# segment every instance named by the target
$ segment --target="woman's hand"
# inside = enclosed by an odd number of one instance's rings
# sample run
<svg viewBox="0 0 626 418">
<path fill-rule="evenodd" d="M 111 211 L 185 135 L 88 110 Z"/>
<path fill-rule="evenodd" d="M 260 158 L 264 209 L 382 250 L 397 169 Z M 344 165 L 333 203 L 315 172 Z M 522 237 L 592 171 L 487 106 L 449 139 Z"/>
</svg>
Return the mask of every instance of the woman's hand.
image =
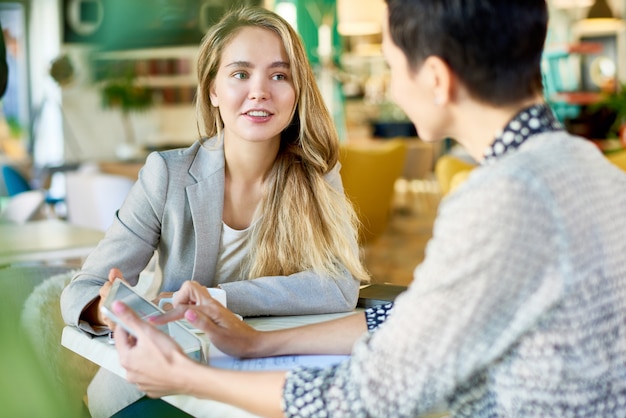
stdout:
<svg viewBox="0 0 626 418">
<path fill-rule="evenodd" d="M 213 298 L 205 287 L 196 282 L 186 281 L 174 296 L 174 309 L 158 317 L 149 319 L 154 325 L 161 325 L 170 321 L 184 318 L 195 327 L 205 332 L 213 344 L 224 353 L 238 357 L 251 357 L 255 355 L 255 350 L 259 347 L 258 342 L 262 333 L 251 327 Z"/>
<path fill-rule="evenodd" d="M 173 339 L 140 318 L 122 302 L 116 300 L 112 306 L 114 313 L 135 333 L 136 337 L 131 336 L 121 325 L 115 332 L 115 344 L 118 351 L 120 363 L 126 370 L 126 379 L 135 384 L 150 397 L 160 397 L 175 393 L 186 393 L 187 376 L 192 373 L 193 367 L 198 365 L 186 356 Z"/>
<path fill-rule="evenodd" d="M 122 326 L 117 328 L 115 342 L 118 351 L 120 364 L 126 371 L 126 379 L 153 398 L 174 394 L 184 394 L 230 404 L 247 410 L 256 415 L 265 416 L 283 416 L 281 405 L 282 392 L 285 382 L 285 372 L 280 371 L 264 372 L 244 372 L 231 370 L 215 369 L 196 362 L 186 356 L 172 339 L 153 326 L 137 317 L 134 312 L 120 301 L 113 303 L 113 311 L 132 330 L 136 337 L 131 336 Z M 233 316 L 238 322 L 243 323 L 215 300 L 214 304 L 220 307 L 227 316 Z M 193 309 L 203 309 L 208 305 L 202 305 Z"/>
<path fill-rule="evenodd" d="M 111 268 L 108 275 L 108 279 L 99 290 L 99 298 L 86 308 L 81 317 L 81 318 L 91 324 L 104 325 L 113 330 L 115 329 L 115 323 L 104 314 L 101 309 L 110 291 L 113 282 L 117 279 L 125 280 L 121 271 L 117 268 Z"/>
</svg>

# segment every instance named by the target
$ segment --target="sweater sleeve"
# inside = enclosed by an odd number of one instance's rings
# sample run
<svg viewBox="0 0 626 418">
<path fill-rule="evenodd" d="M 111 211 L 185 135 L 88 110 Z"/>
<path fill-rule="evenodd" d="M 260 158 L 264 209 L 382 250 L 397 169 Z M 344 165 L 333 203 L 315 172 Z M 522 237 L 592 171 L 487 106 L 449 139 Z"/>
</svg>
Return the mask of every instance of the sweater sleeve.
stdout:
<svg viewBox="0 0 626 418">
<path fill-rule="evenodd" d="M 424 262 L 416 269 L 414 280 L 408 290 L 396 299 L 392 315 L 373 332 L 367 333 L 356 343 L 350 359 L 332 369 L 299 369 L 289 372 L 284 390 L 284 409 L 288 416 L 386 416 L 407 417 L 418 416 L 449 400 L 458 386 L 471 380 L 476 373 L 501 356 L 558 300 L 562 292 L 565 261 L 560 259 L 563 233 L 554 213 L 553 202 L 548 192 L 526 179 L 497 177 L 487 184 L 464 187 L 443 201 Z M 319 389 L 320 397 L 309 403 L 306 394 Z"/>
</svg>

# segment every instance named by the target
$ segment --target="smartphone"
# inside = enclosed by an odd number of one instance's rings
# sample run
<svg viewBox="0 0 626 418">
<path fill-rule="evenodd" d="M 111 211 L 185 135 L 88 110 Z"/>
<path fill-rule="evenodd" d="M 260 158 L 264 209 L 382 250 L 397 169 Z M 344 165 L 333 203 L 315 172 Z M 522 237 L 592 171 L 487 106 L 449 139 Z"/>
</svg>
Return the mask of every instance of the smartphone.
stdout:
<svg viewBox="0 0 626 418">
<path fill-rule="evenodd" d="M 123 327 L 131 335 L 136 336 L 134 332 L 112 311 L 112 303 L 117 300 L 122 301 L 142 319 L 144 320 L 148 317 L 165 313 L 158 306 L 136 293 L 132 287 L 122 280 L 115 280 L 101 308 L 103 313 L 118 325 Z M 172 337 L 181 347 L 186 354 L 193 359 L 202 362 L 206 361 L 205 346 L 203 341 L 186 327 L 177 321 L 174 321 L 157 327 L 162 331 Z"/>
</svg>

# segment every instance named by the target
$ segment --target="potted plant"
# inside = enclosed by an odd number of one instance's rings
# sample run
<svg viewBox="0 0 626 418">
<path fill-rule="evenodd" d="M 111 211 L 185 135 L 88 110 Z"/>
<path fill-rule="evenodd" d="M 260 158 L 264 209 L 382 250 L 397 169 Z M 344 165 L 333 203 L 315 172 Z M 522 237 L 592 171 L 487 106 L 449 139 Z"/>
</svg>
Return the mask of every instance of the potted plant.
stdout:
<svg viewBox="0 0 626 418">
<path fill-rule="evenodd" d="M 602 107 L 610 110 L 615 113 L 615 119 L 610 132 L 616 135 L 620 140 L 623 147 L 626 148 L 626 83 L 617 86 L 615 92 L 605 95 L 603 99 L 597 103 L 596 109 Z"/>
<path fill-rule="evenodd" d="M 147 86 L 136 83 L 136 75 L 133 63 L 129 62 L 114 69 L 105 77 L 100 89 L 102 100 L 102 106 L 105 108 L 118 108 L 121 112 L 124 131 L 124 141 L 118 148 L 118 156 L 123 159 L 138 157 L 136 136 L 130 118 L 130 113 L 136 111 L 144 111 L 153 105 L 153 94 L 151 89 Z"/>
</svg>

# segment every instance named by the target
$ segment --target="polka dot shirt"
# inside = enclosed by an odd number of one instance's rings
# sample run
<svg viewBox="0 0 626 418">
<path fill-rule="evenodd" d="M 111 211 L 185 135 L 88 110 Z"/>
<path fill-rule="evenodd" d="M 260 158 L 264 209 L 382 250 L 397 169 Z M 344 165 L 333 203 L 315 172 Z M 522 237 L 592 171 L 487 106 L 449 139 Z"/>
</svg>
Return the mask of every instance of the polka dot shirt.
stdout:
<svg viewBox="0 0 626 418">
<path fill-rule="evenodd" d="M 341 365 L 337 365 L 329 369 L 299 369 L 291 372 L 284 391 L 284 410 L 289 417 L 321 417 L 330 416 L 325 409 L 329 407 L 320 400 L 319 393 L 331 389 L 328 377 L 333 375 Z M 549 107 L 544 104 L 537 104 L 522 110 L 513 118 L 501 132 L 497 133 L 494 142 L 485 150 L 483 164 L 487 164 L 506 154 L 514 151 L 531 136 L 545 132 L 563 130 L 561 124 L 557 121 Z M 368 329 L 371 333 L 384 323 L 393 310 L 393 303 L 374 307 L 366 310 L 365 315 Z M 353 414 L 349 411 L 343 411 L 347 417 Z M 354 406 L 356 411 L 359 402 L 355 400 Z"/>
<path fill-rule="evenodd" d="M 454 417 L 626 417 L 626 345 L 622 336 L 626 334 L 626 253 L 626 218 L 620 215 L 626 202 L 626 187 L 624 175 L 608 163 L 589 142 L 566 133 L 546 105 L 534 105 L 517 114 L 486 150 L 481 174 L 441 207 L 435 234 L 428 247 L 426 258 L 416 271 L 414 283 L 396 304 L 379 305 L 364 312 L 369 332 L 357 342 L 351 358 L 330 368 L 297 368 L 288 372 L 283 390 L 283 410 L 288 417 L 364 417 L 373 416 L 414 417 L 442 404 Z M 450 269 L 445 260 L 458 260 L 465 256 L 469 261 Z M 511 255 L 505 263 L 493 262 L 494 255 Z M 505 154 L 509 164 L 494 164 Z M 523 148 L 519 146 L 533 136 Z"/>
<path fill-rule="evenodd" d="M 516 149 L 530 137 L 541 133 L 553 131 L 563 130 L 562 126 L 558 121 L 549 107 L 545 104 L 538 104 L 527 108 L 518 113 L 507 125 L 502 132 L 497 133 L 494 142 L 485 150 L 483 164 L 488 164 L 493 162 L 499 157 Z"/>
</svg>

